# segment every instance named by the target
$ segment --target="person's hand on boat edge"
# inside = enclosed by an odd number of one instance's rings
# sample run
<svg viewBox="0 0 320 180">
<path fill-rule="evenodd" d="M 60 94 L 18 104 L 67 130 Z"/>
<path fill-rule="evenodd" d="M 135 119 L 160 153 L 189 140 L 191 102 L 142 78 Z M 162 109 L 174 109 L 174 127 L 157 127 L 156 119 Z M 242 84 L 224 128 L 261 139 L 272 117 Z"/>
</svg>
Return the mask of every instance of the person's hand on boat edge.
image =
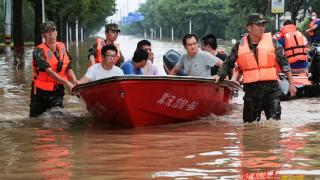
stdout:
<svg viewBox="0 0 320 180">
<path fill-rule="evenodd" d="M 290 95 L 293 96 L 291 97 L 296 96 L 297 89 L 295 85 L 293 84 L 295 83 L 289 83 L 290 85 L 289 89 L 290 93 Z"/>
<path fill-rule="evenodd" d="M 215 83 L 219 82 L 220 78 L 220 76 L 219 75 L 215 75 L 213 76 L 212 77 L 212 78 L 214 82 Z"/>
<path fill-rule="evenodd" d="M 69 81 L 66 81 L 65 84 L 65 86 L 70 94 L 72 94 L 72 90 L 75 85 Z"/>
</svg>

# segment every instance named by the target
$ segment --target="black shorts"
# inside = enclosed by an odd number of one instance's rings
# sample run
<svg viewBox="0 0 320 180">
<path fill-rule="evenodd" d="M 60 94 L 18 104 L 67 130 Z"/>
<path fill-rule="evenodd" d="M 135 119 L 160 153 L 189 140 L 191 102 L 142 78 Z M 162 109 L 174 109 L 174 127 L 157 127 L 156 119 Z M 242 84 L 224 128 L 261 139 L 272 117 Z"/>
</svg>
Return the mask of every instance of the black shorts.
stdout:
<svg viewBox="0 0 320 180">
<path fill-rule="evenodd" d="M 260 121 L 261 117 L 261 112 L 264 111 L 265 113 L 266 119 L 270 119 L 271 118 L 276 120 L 280 120 L 281 116 L 281 111 L 280 98 L 264 98 L 266 99 L 261 99 L 257 100 L 253 99 L 245 99 L 244 101 L 243 114 L 243 118 L 244 122 L 247 122 Z"/>
<path fill-rule="evenodd" d="M 30 112 L 30 117 L 36 117 L 40 115 L 44 112 L 51 108 L 56 107 L 64 108 L 63 107 L 63 98 L 65 93 L 64 90 L 64 86 L 62 85 L 58 85 L 55 90 L 56 91 L 47 91 L 37 88 L 36 89 L 36 94 L 34 94 L 34 86 L 32 86 L 31 93 Z"/>
</svg>

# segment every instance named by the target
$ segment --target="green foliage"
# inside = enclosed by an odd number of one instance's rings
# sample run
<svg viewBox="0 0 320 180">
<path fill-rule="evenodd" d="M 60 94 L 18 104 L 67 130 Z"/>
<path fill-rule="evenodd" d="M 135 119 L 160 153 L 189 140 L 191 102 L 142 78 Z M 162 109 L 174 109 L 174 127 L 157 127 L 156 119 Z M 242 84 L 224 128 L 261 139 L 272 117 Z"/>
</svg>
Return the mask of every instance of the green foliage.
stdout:
<svg viewBox="0 0 320 180">
<path fill-rule="evenodd" d="M 87 32 L 92 33 L 98 31 L 105 23 L 106 17 L 111 16 L 115 11 L 115 0 L 56 0 L 52 1 L 46 1 L 46 13 L 49 14 L 49 20 L 56 20 L 61 17 L 64 22 L 68 21 L 72 25 L 78 19 L 80 26 L 82 26 Z"/>
<path fill-rule="evenodd" d="M 30 17 L 34 17 L 34 12 L 32 7 L 27 1 L 23 1 L 22 11 L 23 17 L 22 15 L 23 28 L 24 40 L 27 42 L 33 42 L 34 38 L 34 30 L 33 32 L 34 26 L 34 19 Z M 25 15 L 27 14 L 28 16 Z"/>
<path fill-rule="evenodd" d="M 141 34 L 145 32 L 149 33 L 150 28 L 157 29 L 162 26 L 163 36 L 171 37 L 171 27 L 174 28 L 175 37 L 181 37 L 189 32 L 189 21 L 192 20 L 192 32 L 196 34 L 200 37 L 208 33 L 213 33 L 219 38 L 228 39 L 238 39 L 240 35 L 246 32 L 246 19 L 248 15 L 255 12 L 263 14 L 266 19 L 273 20 L 275 15 L 271 13 L 271 0 L 254 0 L 256 1 L 248 0 L 147 0 L 146 3 L 141 6 L 139 10 L 140 11 L 145 13 L 145 19 L 137 25 L 137 23 L 134 23 L 130 26 L 125 26 L 125 33 L 134 34 Z M 320 0 L 286 0 L 286 5 L 285 10 L 291 12 L 295 19 L 299 10 L 304 10 L 305 13 L 309 8 L 309 6 L 316 10 L 320 9 Z M 274 31 L 275 27 L 274 21 L 266 25 L 266 31 Z"/>
<path fill-rule="evenodd" d="M 145 19 L 141 22 L 141 26 L 137 26 L 135 22 L 132 24 L 130 32 L 134 32 L 134 34 L 141 34 L 144 32 L 149 32 L 150 28 L 157 29 L 161 27 L 163 32 L 162 34 L 167 37 L 171 36 L 171 29 L 173 26 L 175 36 L 181 37 L 185 34 L 189 32 L 189 23 L 191 19 L 192 25 L 192 32 L 200 36 L 209 33 L 214 33 L 218 36 L 224 38 L 224 32 L 227 26 L 227 22 L 229 21 L 229 17 L 227 15 L 227 9 L 226 4 L 224 0 L 159 0 L 150 0 L 143 4 L 139 10 L 145 14 Z"/>
</svg>

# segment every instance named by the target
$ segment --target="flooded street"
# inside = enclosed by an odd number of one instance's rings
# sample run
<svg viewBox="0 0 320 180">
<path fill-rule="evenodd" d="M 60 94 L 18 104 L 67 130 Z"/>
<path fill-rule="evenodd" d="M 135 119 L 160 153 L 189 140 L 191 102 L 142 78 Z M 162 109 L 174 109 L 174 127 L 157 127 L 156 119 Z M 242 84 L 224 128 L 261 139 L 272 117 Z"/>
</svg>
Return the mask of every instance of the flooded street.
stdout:
<svg viewBox="0 0 320 180">
<path fill-rule="evenodd" d="M 30 97 L 32 46 L 24 52 L 24 62 L 14 63 L 14 55 L 6 57 L 0 53 L 0 179 L 153 179 L 290 179 L 320 179 L 320 98 L 302 99 L 282 102 L 282 121 L 268 121 L 264 120 L 260 123 L 242 124 L 242 101 L 241 97 L 235 100 L 234 109 L 224 117 L 211 116 L 189 123 L 131 129 L 112 127 L 96 123 L 76 96 L 65 95 L 64 110 L 65 115 L 56 117 L 49 113 L 39 118 L 29 118 L 29 107 Z M 87 53 L 88 46 L 93 42 L 81 44 L 77 50 L 74 45 L 69 49 L 73 59 L 74 70 L 79 80 L 83 76 L 88 66 Z M 162 65 L 162 55 L 170 49 L 174 49 L 183 52 L 182 43 L 152 40 L 152 47 L 155 57 L 155 63 L 160 69 L 161 74 L 165 74 Z M 140 39 L 128 36 L 120 36 L 119 40 L 125 60 L 131 58 L 137 43 Z"/>
</svg>

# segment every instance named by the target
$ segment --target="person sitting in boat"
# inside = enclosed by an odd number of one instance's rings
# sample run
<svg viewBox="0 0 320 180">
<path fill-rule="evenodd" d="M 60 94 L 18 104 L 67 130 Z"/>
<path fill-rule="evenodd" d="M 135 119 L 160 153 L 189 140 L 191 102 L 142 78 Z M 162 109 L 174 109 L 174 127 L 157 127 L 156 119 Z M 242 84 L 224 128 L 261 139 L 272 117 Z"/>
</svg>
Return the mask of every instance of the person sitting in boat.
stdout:
<svg viewBox="0 0 320 180">
<path fill-rule="evenodd" d="M 125 61 L 121 66 L 120 68 L 122 69 L 124 74 L 127 75 L 143 75 L 143 73 L 141 69 L 143 67 L 146 65 L 148 58 L 148 53 L 146 50 L 140 49 L 136 49 L 133 56 L 132 60 Z"/>
<path fill-rule="evenodd" d="M 297 90 L 294 84 L 290 66 L 287 60 L 282 46 L 273 39 L 271 33 L 265 33 L 265 25 L 268 21 L 264 19 L 262 15 L 258 13 L 253 13 L 248 16 L 247 23 L 247 29 L 249 33 L 240 39 L 232 48 L 230 56 L 226 59 L 216 75 L 212 77 L 214 81 L 224 80 L 224 79 L 234 68 L 236 63 L 237 63 L 243 75 L 243 89 L 245 93 L 244 97 L 243 116 L 243 122 L 249 122 L 260 121 L 262 111 L 265 112 L 266 119 L 280 120 L 281 116 L 280 93 L 280 89 L 278 81 L 278 75 L 275 65 L 279 64 L 282 70 L 286 75 L 290 84 L 289 89 L 291 96 L 295 96 Z"/>
<path fill-rule="evenodd" d="M 208 52 L 214 56 L 215 56 L 222 60 L 223 61 L 227 58 L 227 54 L 223 51 L 218 51 L 217 48 L 217 41 L 216 37 L 212 34 L 207 34 L 207 35 L 201 38 L 201 49 L 204 51 Z M 219 66 L 215 66 L 211 68 L 211 75 L 215 75 L 218 72 Z"/>
<path fill-rule="evenodd" d="M 124 75 L 123 70 L 118 67 L 114 65 L 117 61 L 117 57 L 118 49 L 113 45 L 106 45 L 102 47 L 101 52 L 102 61 L 101 63 L 97 63 L 89 67 L 85 75 L 80 79 L 79 83 L 81 84 L 97 80 L 114 76 L 120 76 Z"/>
<path fill-rule="evenodd" d="M 210 77 L 211 75 L 211 68 L 215 66 L 215 65 L 220 66 L 223 64 L 223 61 L 220 59 L 207 52 L 199 50 L 198 43 L 198 37 L 194 34 L 188 34 L 184 36 L 182 41 L 185 48 L 187 52 L 182 54 L 179 59 L 177 63 L 172 69 L 169 74 L 170 75 L 177 75 L 181 68 L 183 70 L 185 75 L 191 76 Z"/>
<path fill-rule="evenodd" d="M 307 57 L 308 50 L 307 46 L 308 42 L 304 35 L 298 31 L 296 26 L 295 26 L 291 20 L 286 20 L 283 25 L 285 25 L 280 29 L 281 33 L 281 37 L 278 41 L 284 48 L 285 49 L 285 53 L 292 70 L 292 73 L 297 74 L 303 73 L 307 73 L 308 71 L 308 55 Z"/>
<path fill-rule="evenodd" d="M 141 68 L 143 75 L 159 75 L 159 71 L 157 67 L 153 64 L 154 58 L 154 56 L 151 47 L 151 42 L 147 40 L 142 40 L 137 43 L 137 48 L 135 49 L 143 49 L 147 51 L 148 53 L 148 58 L 147 62 L 145 66 Z"/>
<path fill-rule="evenodd" d="M 112 44 L 116 46 L 118 51 L 116 59 L 117 60 L 115 65 L 117 66 L 121 66 L 121 65 L 124 61 L 124 57 L 123 57 L 121 52 L 119 43 L 114 42 L 117 40 L 117 39 L 120 32 L 121 32 L 117 24 L 111 23 L 105 25 L 105 39 L 99 37 L 97 38 L 95 43 L 93 43 L 92 47 L 89 48 L 89 55 L 88 55 L 90 66 L 96 63 L 98 63 L 102 62 L 101 50 L 103 46 Z"/>
</svg>

